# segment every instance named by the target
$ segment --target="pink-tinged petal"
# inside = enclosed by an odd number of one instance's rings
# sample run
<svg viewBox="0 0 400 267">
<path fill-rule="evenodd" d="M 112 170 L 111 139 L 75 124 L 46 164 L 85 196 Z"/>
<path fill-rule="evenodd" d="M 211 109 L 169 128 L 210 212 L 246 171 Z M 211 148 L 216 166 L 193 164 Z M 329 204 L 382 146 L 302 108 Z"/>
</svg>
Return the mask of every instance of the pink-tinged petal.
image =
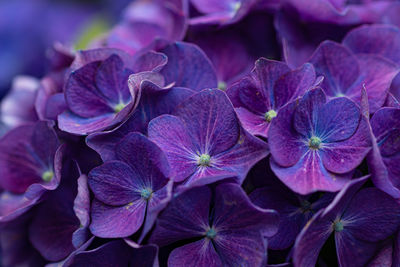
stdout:
<svg viewBox="0 0 400 267">
<path fill-rule="evenodd" d="M 194 95 L 181 104 L 173 114 L 181 118 L 184 122 L 187 130 L 196 145 L 197 152 L 201 153 L 206 153 L 212 156 L 227 150 L 235 144 L 239 138 L 239 124 L 233 107 L 225 93 L 220 90 L 214 89 L 206 89 Z"/>
<path fill-rule="evenodd" d="M 364 25 L 353 30 L 349 32 L 343 41 L 343 44 L 349 48 L 355 53 L 378 54 L 383 56 L 395 62 L 400 62 L 400 52 L 398 48 L 400 45 L 400 31 L 398 28 L 391 25 L 381 25 L 377 24 L 375 25 Z"/>
<path fill-rule="evenodd" d="M 308 267 L 312 267 L 316 265 L 318 256 L 321 249 L 328 238 L 333 231 L 332 225 L 331 221 L 325 219 L 322 215 L 323 210 L 318 211 L 313 217 L 306 225 L 300 233 L 297 238 L 294 246 L 293 261 L 296 266 Z"/>
<path fill-rule="evenodd" d="M 180 42 L 173 43 L 160 51 L 168 57 L 168 62 L 161 72 L 165 78 L 167 84 L 175 83 L 175 86 L 189 88 L 198 91 L 208 88 L 216 88 L 218 83 L 215 71 L 210 61 L 201 49 L 199 49 L 196 45 Z"/>
<path fill-rule="evenodd" d="M 215 267 L 222 266 L 222 262 L 213 245 L 211 240 L 206 238 L 197 241 L 177 248 L 172 251 L 168 259 L 168 266 L 204 266 Z"/>
<path fill-rule="evenodd" d="M 155 228 L 150 237 L 149 242 L 162 246 L 173 243 L 173 242 L 194 237 L 203 236 L 209 224 L 209 212 L 211 197 L 211 191 L 208 187 L 202 186 L 204 187 L 198 187 L 192 188 L 184 192 L 173 198 L 169 204 L 158 217 Z"/>
<path fill-rule="evenodd" d="M 73 113 L 66 111 L 61 114 L 58 117 L 59 128 L 63 131 L 79 135 L 86 135 L 95 132 L 103 130 L 111 127 L 118 123 L 115 119 L 115 113 L 107 113 L 103 115 L 91 118 L 86 118 L 78 116 Z"/>
<path fill-rule="evenodd" d="M 335 232 L 335 237 L 336 251 L 339 264 L 344 267 L 348 267 L 359 266 L 359 267 L 366 266 L 366 264 L 378 250 L 380 244 L 370 242 L 366 242 L 358 239 L 351 234 L 344 230 L 340 232 Z M 386 266 L 385 264 L 381 266 Z"/>
<path fill-rule="evenodd" d="M 249 170 L 259 161 L 266 157 L 269 153 L 269 149 L 267 143 L 253 136 L 242 129 L 238 141 L 234 146 L 227 150 L 211 158 L 212 166 L 216 168 L 219 168 L 232 173 L 235 173 L 240 183 L 244 180 Z"/>
<path fill-rule="evenodd" d="M 250 231 L 243 229 L 236 229 L 233 231 L 230 230 L 218 232 L 214 240 L 214 244 L 216 251 L 218 251 L 220 258 L 224 264 L 221 266 L 244 266 L 248 267 L 255 266 L 262 266 L 262 264 L 265 260 L 267 255 L 267 248 L 265 247 L 263 238 L 259 232 L 255 231 Z"/>
<path fill-rule="evenodd" d="M 174 180 L 178 182 L 184 180 L 194 172 L 197 166 L 196 161 L 194 157 L 196 149 L 187 131 L 184 127 L 183 121 L 177 117 L 170 115 L 163 115 L 150 121 L 148 128 L 148 133 L 149 139 L 158 145 L 166 155 L 172 170 L 174 170 Z"/>
<path fill-rule="evenodd" d="M 358 131 L 362 130 L 363 132 L 367 131 L 368 133 L 368 128 L 363 127 L 361 130 L 359 126 L 360 122 L 360 116 L 361 116 L 359 107 L 352 101 L 345 97 L 340 97 L 332 100 L 327 103 L 319 110 L 315 127 L 315 134 L 321 139 L 323 143 L 330 143 L 337 142 L 348 139 L 358 130 Z"/>
<path fill-rule="evenodd" d="M 286 123 L 293 124 L 296 131 L 301 134 L 305 137 L 309 138 L 319 132 L 317 128 L 316 130 L 316 125 L 320 111 L 320 110 L 326 101 L 326 96 L 323 90 L 319 88 L 317 88 L 309 91 L 299 100 L 294 113 L 293 123 L 291 118 L 286 119 Z"/>
<path fill-rule="evenodd" d="M 342 216 L 341 220 L 343 221 L 344 230 L 359 240 L 374 242 L 381 241 L 397 232 L 400 221 L 400 204 L 390 196 L 383 192 L 375 188 L 366 188 L 356 194 Z"/>
<path fill-rule="evenodd" d="M 316 73 L 325 77 L 322 86 L 327 94 L 330 96 L 335 96 L 339 94 L 346 94 L 346 90 L 354 83 L 359 75 L 360 71 L 356 57 L 352 54 L 350 50 L 342 45 L 331 41 L 323 41 L 314 53 L 310 60 L 310 62 L 314 65 Z"/>
<path fill-rule="evenodd" d="M 275 162 L 273 158 L 270 159 L 271 168 L 281 181 L 292 190 L 300 194 L 304 195 L 318 191 L 323 191 L 334 192 L 339 191 L 352 176 L 352 173 L 338 174 L 333 173 L 327 170 L 323 165 L 321 157 L 318 152 L 312 151 L 307 151 L 296 164 L 290 167 L 284 167 Z"/>
<path fill-rule="evenodd" d="M 307 63 L 297 69 L 287 73 L 282 76 L 276 81 L 273 89 L 275 102 L 274 103 L 274 108 L 278 109 L 280 108 L 298 96 L 302 96 L 305 92 L 313 87 L 315 83 L 316 77 L 314 68 L 311 64 Z"/>
<path fill-rule="evenodd" d="M 323 144 L 320 150 L 322 161 L 326 169 L 329 171 L 342 174 L 349 172 L 356 168 L 362 161 L 366 156 L 370 150 L 372 146 L 371 134 L 370 132 L 368 123 L 366 118 L 362 117 L 355 133 L 351 137 L 346 140 L 338 142 L 334 142 Z"/>
<path fill-rule="evenodd" d="M 90 172 L 88 181 L 91 189 L 93 192 L 96 198 L 106 204 L 115 206 L 128 204 L 128 203 L 136 201 L 140 198 L 140 183 L 137 182 L 141 180 L 138 176 L 128 164 L 118 161 L 109 161 L 94 169 Z"/>
<path fill-rule="evenodd" d="M 240 121 L 245 129 L 246 130 L 250 133 L 254 135 L 258 135 L 267 138 L 268 129 L 270 124 L 265 120 L 263 116 L 258 115 L 251 112 L 245 108 L 240 107 L 235 109 Z"/>
<path fill-rule="evenodd" d="M 69 108 L 72 112 L 80 116 L 88 118 L 114 112 L 114 110 L 110 107 L 108 102 L 104 95 L 96 88 L 95 83 L 95 77 L 99 66 L 99 62 L 93 62 L 73 72 L 70 76 L 66 84 L 65 91 L 65 98 Z"/>
<path fill-rule="evenodd" d="M 92 204 L 91 211 L 91 218 L 90 231 L 96 236 L 103 238 L 109 238 L 126 237 L 131 235 L 138 231 L 142 224 L 145 216 L 146 206 L 146 202 L 142 199 L 138 199 L 123 206 L 115 207 L 106 205 L 95 199 Z"/>
<path fill-rule="evenodd" d="M 348 89 L 347 93 L 356 103 L 360 103 L 360 92 L 364 85 L 368 93 L 368 97 L 371 113 L 373 113 L 384 104 L 391 85 L 392 81 L 399 72 L 400 67 L 397 65 L 379 55 L 359 54 L 358 53 L 357 58 L 360 68 L 360 76 L 356 82 Z"/>
<path fill-rule="evenodd" d="M 101 63 L 97 70 L 95 78 L 95 82 L 98 89 L 108 100 L 114 104 L 118 104 L 122 101 L 129 101 L 130 95 L 128 85 L 128 78 L 132 71 L 124 68 L 124 64 L 121 58 L 116 55 L 112 55 Z"/>
<path fill-rule="evenodd" d="M 292 120 L 296 107 L 296 102 L 292 102 L 280 110 L 276 118 L 272 120 L 268 133 L 269 144 L 272 157 L 278 164 L 284 167 L 292 166 L 297 163 L 302 156 L 308 149 L 303 142 L 301 137 L 292 124 Z"/>
</svg>

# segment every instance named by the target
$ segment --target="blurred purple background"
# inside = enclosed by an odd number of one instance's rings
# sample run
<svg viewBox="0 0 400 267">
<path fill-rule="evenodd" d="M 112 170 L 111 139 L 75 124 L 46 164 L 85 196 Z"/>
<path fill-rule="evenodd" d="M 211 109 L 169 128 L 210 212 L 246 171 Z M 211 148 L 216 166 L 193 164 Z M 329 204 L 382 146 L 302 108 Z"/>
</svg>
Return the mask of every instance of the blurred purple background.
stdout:
<svg viewBox="0 0 400 267">
<path fill-rule="evenodd" d="M 0 0 L 0 100 L 11 87 L 11 82 L 16 75 L 31 75 L 40 78 L 46 72 L 47 66 L 46 51 L 57 41 L 58 41 L 72 48 L 83 48 L 92 37 L 106 30 L 117 20 L 120 13 L 126 5 L 133 0 Z"/>
</svg>

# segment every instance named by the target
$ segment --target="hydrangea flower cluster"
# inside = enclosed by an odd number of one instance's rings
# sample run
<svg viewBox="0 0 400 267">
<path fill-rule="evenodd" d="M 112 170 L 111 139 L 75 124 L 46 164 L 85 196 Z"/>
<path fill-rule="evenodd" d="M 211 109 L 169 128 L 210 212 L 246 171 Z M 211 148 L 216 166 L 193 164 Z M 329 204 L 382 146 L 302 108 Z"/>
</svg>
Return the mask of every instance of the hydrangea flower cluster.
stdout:
<svg viewBox="0 0 400 267">
<path fill-rule="evenodd" d="M 15 79 L 12 89 L 0 104 L 0 118 L 6 129 L 0 133 L 0 266 L 198 266 L 202 267 L 235 266 L 290 266 L 301 267 L 324 266 L 400 266 L 400 1 L 280 0 L 136 0 L 127 7 L 121 20 L 108 33 L 93 41 L 86 50 L 71 51 L 59 43 L 49 49 L 50 71 L 39 80 L 26 76 Z"/>
</svg>

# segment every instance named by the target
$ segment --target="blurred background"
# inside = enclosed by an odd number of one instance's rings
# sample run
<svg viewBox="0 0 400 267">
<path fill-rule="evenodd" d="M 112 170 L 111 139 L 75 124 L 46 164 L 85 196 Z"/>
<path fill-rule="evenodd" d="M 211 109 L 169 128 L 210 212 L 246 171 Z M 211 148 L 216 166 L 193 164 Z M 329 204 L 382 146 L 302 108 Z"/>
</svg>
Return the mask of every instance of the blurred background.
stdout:
<svg viewBox="0 0 400 267">
<path fill-rule="evenodd" d="M 40 78 L 45 74 L 48 67 L 46 53 L 56 40 L 72 48 L 83 49 L 94 38 L 107 31 L 118 19 L 122 11 L 132 0 L 0 0 L 0 100 L 10 88 L 13 78 L 17 75 L 29 75 Z"/>
</svg>

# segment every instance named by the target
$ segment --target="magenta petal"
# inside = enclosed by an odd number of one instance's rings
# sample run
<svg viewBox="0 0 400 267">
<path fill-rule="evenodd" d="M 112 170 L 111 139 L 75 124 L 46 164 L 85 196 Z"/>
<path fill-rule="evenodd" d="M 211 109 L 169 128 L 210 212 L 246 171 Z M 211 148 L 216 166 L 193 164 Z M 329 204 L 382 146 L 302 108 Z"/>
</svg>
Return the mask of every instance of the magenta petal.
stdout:
<svg viewBox="0 0 400 267">
<path fill-rule="evenodd" d="M 327 170 L 323 165 L 321 157 L 318 153 L 319 152 L 307 151 L 296 164 L 290 167 L 283 167 L 276 163 L 272 157 L 270 161 L 271 167 L 274 172 L 279 178 L 286 185 L 292 190 L 303 195 L 318 191 L 323 191 L 334 192 L 339 191 L 352 176 L 352 173 L 338 174 L 333 173 Z"/>
<path fill-rule="evenodd" d="M 117 207 L 109 206 L 102 203 L 95 199 L 92 204 L 91 213 L 92 223 L 91 221 L 90 228 L 91 232 L 96 236 L 104 238 L 109 238 L 126 237 L 136 232 L 141 226 L 145 217 L 146 203 L 143 199 L 139 199 L 126 205 Z"/>
<path fill-rule="evenodd" d="M 223 266 L 219 256 L 216 251 L 212 243 L 209 239 L 203 238 L 202 239 L 192 243 L 177 248 L 172 251 L 168 259 L 168 266 L 194 266 L 194 262 L 196 266 L 207 266 L 212 267 Z"/>
<path fill-rule="evenodd" d="M 184 127 L 183 121 L 177 117 L 169 115 L 163 115 L 154 119 L 149 123 L 148 132 L 149 139 L 156 143 L 165 153 L 171 166 L 171 169 L 175 171 L 174 181 L 182 181 L 192 174 L 195 170 L 197 166 L 194 157 L 196 150 L 189 135 Z"/>
<path fill-rule="evenodd" d="M 364 117 L 362 117 L 358 126 L 356 133 L 348 139 L 340 142 L 336 142 L 328 143 L 324 144 L 321 150 L 321 155 L 322 161 L 326 169 L 333 172 L 342 174 L 349 172 L 357 167 L 362 161 L 370 150 L 372 146 L 371 134 L 369 128 L 368 123 Z"/>
<path fill-rule="evenodd" d="M 314 66 L 317 74 L 325 77 L 322 86 L 327 94 L 331 96 L 335 96 L 339 94 L 345 94 L 346 90 L 352 85 L 359 75 L 359 68 L 356 57 L 352 54 L 350 50 L 340 44 L 330 41 L 323 41 L 314 53 L 310 61 Z"/>
</svg>

